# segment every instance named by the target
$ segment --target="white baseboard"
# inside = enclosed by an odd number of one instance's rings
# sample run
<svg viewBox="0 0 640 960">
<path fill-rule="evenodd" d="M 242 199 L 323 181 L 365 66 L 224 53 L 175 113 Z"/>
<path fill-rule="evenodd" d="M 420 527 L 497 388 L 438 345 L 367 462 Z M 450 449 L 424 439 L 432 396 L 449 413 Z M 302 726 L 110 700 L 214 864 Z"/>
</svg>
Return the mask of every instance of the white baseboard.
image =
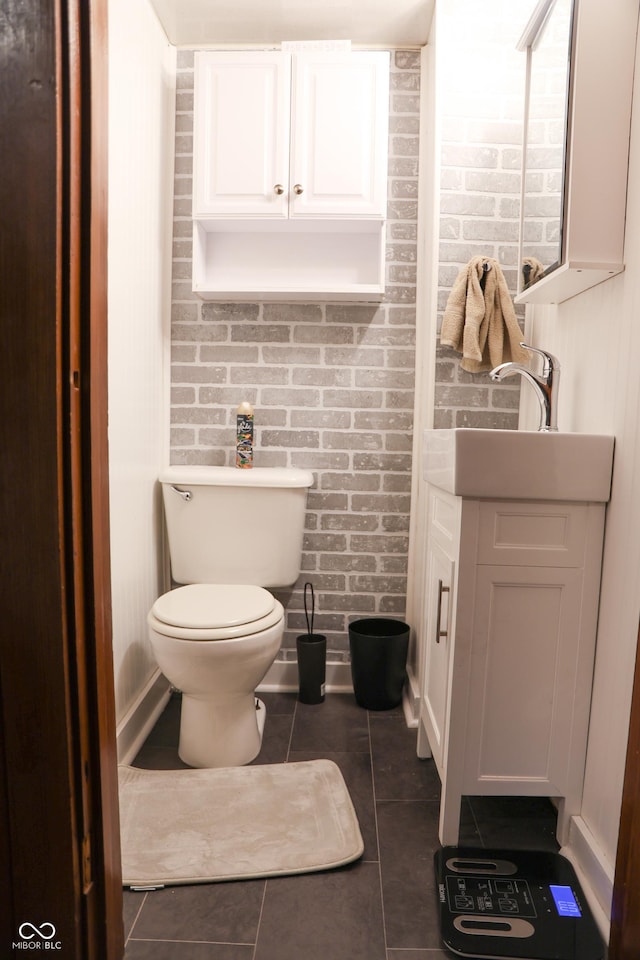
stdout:
<svg viewBox="0 0 640 960">
<path fill-rule="evenodd" d="M 403 710 L 408 728 L 417 728 L 419 721 L 419 707 L 420 703 L 418 678 L 416 676 L 411 665 L 407 665 L 407 680 L 403 692 Z"/>
<path fill-rule="evenodd" d="M 599 929 L 607 944 L 610 934 L 610 917 L 614 878 L 614 867 L 607 858 L 583 819 L 579 816 L 572 818 L 569 828 L 569 836 L 567 844 L 560 851 L 573 865 Z"/>
<path fill-rule="evenodd" d="M 256 692 L 294 692 L 298 690 L 299 683 L 297 661 L 275 661 L 262 683 L 258 687 Z M 326 665 L 326 693 L 332 693 L 353 694 L 353 687 L 350 664 L 342 662 L 336 662 L 328 661 Z M 417 682 L 410 671 L 408 681 L 403 691 L 402 705 L 406 723 L 409 728 L 417 727 L 419 703 Z"/>
<path fill-rule="evenodd" d="M 170 685 L 158 668 L 152 675 L 132 705 L 118 724 L 116 729 L 118 764 L 128 764 L 134 759 L 168 702 L 171 692 Z"/>
<path fill-rule="evenodd" d="M 297 691 L 299 684 L 297 661 L 281 661 L 275 660 L 264 679 L 257 689 L 257 692 L 290 692 Z M 327 661 L 326 666 L 326 693 L 353 693 L 350 664 L 342 662 Z"/>
<path fill-rule="evenodd" d="M 168 702 L 171 692 L 170 684 L 158 669 L 151 677 L 123 718 L 117 725 L 117 741 L 118 763 L 129 764 L 136 755 Z M 297 661 L 277 661 L 273 663 L 256 692 L 292 692 L 298 690 L 299 683 Z M 326 693 L 353 693 L 350 663 L 328 661 L 326 665 Z M 414 685 L 410 676 L 409 691 L 406 687 L 403 696 L 403 708 L 407 725 L 411 727 L 418 725 L 416 711 L 417 697 L 413 690 Z"/>
</svg>

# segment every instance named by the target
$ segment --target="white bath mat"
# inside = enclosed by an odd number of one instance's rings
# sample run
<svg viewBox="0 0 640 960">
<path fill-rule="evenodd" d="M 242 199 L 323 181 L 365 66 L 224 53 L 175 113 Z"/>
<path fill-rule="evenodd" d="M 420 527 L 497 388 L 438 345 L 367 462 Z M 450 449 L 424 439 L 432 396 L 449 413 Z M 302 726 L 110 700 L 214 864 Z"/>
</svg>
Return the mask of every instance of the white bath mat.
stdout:
<svg viewBox="0 0 640 960">
<path fill-rule="evenodd" d="M 154 886 L 232 880 L 309 872 L 337 867 L 357 859 L 363 853 L 363 843 L 355 811 L 339 768 L 329 759 L 302 762 L 214 769 L 159 771 L 120 766 L 119 777 L 123 886 Z"/>
</svg>

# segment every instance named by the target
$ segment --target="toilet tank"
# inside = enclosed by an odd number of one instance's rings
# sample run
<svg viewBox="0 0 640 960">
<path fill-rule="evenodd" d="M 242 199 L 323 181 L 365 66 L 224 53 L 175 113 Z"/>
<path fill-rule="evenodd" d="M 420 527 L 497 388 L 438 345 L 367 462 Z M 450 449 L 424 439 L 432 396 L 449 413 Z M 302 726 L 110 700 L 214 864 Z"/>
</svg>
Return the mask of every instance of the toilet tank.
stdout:
<svg viewBox="0 0 640 960">
<path fill-rule="evenodd" d="M 307 491 L 314 479 L 309 471 L 286 468 L 266 468 L 239 469 L 231 467 L 175 466 L 166 469 L 160 474 L 173 579 L 180 584 L 201 583 L 242 583 L 274 588 L 291 585 L 297 580 L 300 570 Z"/>
</svg>

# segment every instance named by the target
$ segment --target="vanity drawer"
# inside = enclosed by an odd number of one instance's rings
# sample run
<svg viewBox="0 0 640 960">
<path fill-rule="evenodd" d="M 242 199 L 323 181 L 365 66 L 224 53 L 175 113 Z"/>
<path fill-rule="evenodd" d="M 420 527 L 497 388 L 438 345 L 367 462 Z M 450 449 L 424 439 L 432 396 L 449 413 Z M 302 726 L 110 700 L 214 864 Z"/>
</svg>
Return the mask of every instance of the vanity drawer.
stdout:
<svg viewBox="0 0 640 960">
<path fill-rule="evenodd" d="M 503 501 L 505 502 L 484 501 L 479 504 L 479 529 L 477 562 L 481 564 L 542 566 L 551 567 L 580 567 L 583 563 L 587 528 L 586 515 L 590 505 L 572 503 Z"/>
</svg>

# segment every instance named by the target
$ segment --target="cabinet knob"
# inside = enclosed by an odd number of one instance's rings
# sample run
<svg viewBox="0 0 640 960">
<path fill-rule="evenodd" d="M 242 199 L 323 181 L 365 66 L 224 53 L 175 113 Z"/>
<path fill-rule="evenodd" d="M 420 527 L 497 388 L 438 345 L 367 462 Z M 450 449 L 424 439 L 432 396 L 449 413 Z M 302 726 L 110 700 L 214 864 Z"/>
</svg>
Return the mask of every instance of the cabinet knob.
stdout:
<svg viewBox="0 0 640 960">
<path fill-rule="evenodd" d="M 301 184 L 295 184 L 294 187 L 294 193 L 299 196 L 303 193 L 303 188 Z"/>
<path fill-rule="evenodd" d="M 438 579 L 438 589 L 437 612 L 435 637 L 436 643 L 440 643 L 440 639 L 448 637 L 448 630 L 441 630 L 442 604 L 443 595 L 450 592 L 450 588 L 444 585 L 442 580 Z"/>
<path fill-rule="evenodd" d="M 284 192 L 284 188 L 282 184 L 276 184 L 274 187 L 274 191 L 276 195 L 282 195 Z"/>
</svg>

